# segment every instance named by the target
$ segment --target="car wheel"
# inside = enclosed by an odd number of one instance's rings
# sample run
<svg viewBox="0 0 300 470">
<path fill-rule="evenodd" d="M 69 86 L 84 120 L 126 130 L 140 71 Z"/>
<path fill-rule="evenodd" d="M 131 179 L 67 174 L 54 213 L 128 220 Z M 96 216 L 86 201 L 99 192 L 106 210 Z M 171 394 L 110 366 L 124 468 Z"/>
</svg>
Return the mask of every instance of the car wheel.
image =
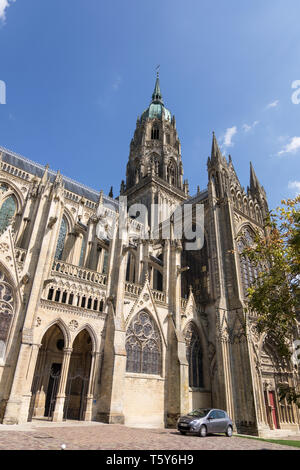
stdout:
<svg viewBox="0 0 300 470">
<path fill-rule="evenodd" d="M 205 425 L 202 425 L 200 428 L 199 432 L 199 436 L 202 437 L 206 437 L 207 433 L 207 429 Z"/>
<path fill-rule="evenodd" d="M 227 437 L 231 437 L 233 433 L 233 431 L 232 426 L 228 426 L 226 430 L 226 433 L 225 433 Z"/>
<path fill-rule="evenodd" d="M 180 433 L 183 435 L 186 435 L 186 431 L 181 431 L 180 429 Z"/>
</svg>

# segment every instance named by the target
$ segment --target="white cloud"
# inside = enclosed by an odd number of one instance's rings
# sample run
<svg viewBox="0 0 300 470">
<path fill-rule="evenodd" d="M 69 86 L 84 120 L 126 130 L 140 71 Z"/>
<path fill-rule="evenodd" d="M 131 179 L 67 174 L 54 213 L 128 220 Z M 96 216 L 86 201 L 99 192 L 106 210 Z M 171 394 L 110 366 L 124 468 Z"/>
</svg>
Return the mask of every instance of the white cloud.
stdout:
<svg viewBox="0 0 300 470">
<path fill-rule="evenodd" d="M 245 124 L 242 126 L 244 131 L 247 132 L 254 128 L 258 123 L 259 125 L 259 121 L 254 121 L 252 125 Z"/>
<path fill-rule="evenodd" d="M 300 148 L 300 137 L 294 137 L 290 139 L 290 141 L 282 150 L 278 152 L 278 155 L 280 155 L 288 153 L 296 153 Z"/>
<path fill-rule="evenodd" d="M 226 132 L 225 133 L 223 144 L 224 147 L 230 147 L 234 145 L 232 142 L 233 135 L 234 136 L 237 132 L 237 128 L 238 127 L 234 126 L 231 128 L 227 128 Z"/>
<path fill-rule="evenodd" d="M 279 103 L 279 100 L 276 100 L 270 103 L 266 106 L 266 109 L 277 107 Z"/>
<path fill-rule="evenodd" d="M 288 188 L 291 190 L 295 191 L 295 195 L 299 195 L 300 193 L 300 181 L 290 181 L 288 184 Z"/>
<path fill-rule="evenodd" d="M 5 22 L 6 16 L 6 9 L 12 4 L 10 3 L 17 1 L 15 0 L 0 0 L 0 20 L 3 22 Z"/>
</svg>

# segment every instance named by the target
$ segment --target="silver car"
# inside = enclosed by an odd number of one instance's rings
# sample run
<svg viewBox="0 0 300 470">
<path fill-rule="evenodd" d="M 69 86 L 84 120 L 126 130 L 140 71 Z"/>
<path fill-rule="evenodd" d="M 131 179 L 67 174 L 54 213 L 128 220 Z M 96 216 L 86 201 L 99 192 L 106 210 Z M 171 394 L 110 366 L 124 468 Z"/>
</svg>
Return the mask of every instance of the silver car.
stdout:
<svg viewBox="0 0 300 470">
<path fill-rule="evenodd" d="M 209 433 L 225 433 L 229 437 L 231 437 L 233 432 L 233 424 L 231 420 L 226 412 L 222 410 L 209 408 L 201 408 L 193 411 L 184 416 L 180 417 L 177 422 L 177 429 L 181 434 L 192 433 L 198 434 L 199 436 L 204 437 Z"/>
</svg>

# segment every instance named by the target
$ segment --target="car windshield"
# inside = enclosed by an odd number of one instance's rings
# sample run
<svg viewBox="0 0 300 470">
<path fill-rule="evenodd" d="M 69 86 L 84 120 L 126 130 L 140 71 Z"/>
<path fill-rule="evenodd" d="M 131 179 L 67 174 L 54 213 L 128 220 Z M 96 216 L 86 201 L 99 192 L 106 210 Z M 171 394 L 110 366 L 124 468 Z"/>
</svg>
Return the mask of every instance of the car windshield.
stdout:
<svg viewBox="0 0 300 470">
<path fill-rule="evenodd" d="M 211 409 L 198 409 L 194 410 L 192 412 L 188 413 L 188 416 L 192 416 L 203 417 L 207 415 L 210 410 Z"/>
</svg>

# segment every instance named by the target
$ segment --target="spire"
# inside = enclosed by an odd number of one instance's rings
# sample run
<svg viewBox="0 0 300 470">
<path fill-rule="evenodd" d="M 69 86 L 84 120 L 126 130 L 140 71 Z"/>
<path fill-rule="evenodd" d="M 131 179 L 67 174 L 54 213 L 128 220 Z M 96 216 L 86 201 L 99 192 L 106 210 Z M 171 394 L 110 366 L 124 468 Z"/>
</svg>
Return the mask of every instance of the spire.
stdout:
<svg viewBox="0 0 300 470">
<path fill-rule="evenodd" d="M 160 87 L 159 74 L 158 70 L 157 73 L 155 85 L 154 91 L 152 95 L 152 102 L 159 102 L 163 103 L 162 98 Z"/>
<path fill-rule="evenodd" d="M 213 137 L 212 144 L 211 157 L 212 161 L 215 160 L 220 160 L 222 159 L 222 155 L 220 150 L 218 144 L 214 131 L 213 132 Z"/>
<path fill-rule="evenodd" d="M 47 181 L 48 173 L 49 166 L 47 163 L 45 166 L 45 169 L 41 179 L 41 183 L 45 183 Z"/>
<path fill-rule="evenodd" d="M 260 188 L 260 185 L 253 167 L 252 164 L 252 162 L 250 162 L 250 189 L 251 191 L 255 190 L 254 191 Z"/>
</svg>

